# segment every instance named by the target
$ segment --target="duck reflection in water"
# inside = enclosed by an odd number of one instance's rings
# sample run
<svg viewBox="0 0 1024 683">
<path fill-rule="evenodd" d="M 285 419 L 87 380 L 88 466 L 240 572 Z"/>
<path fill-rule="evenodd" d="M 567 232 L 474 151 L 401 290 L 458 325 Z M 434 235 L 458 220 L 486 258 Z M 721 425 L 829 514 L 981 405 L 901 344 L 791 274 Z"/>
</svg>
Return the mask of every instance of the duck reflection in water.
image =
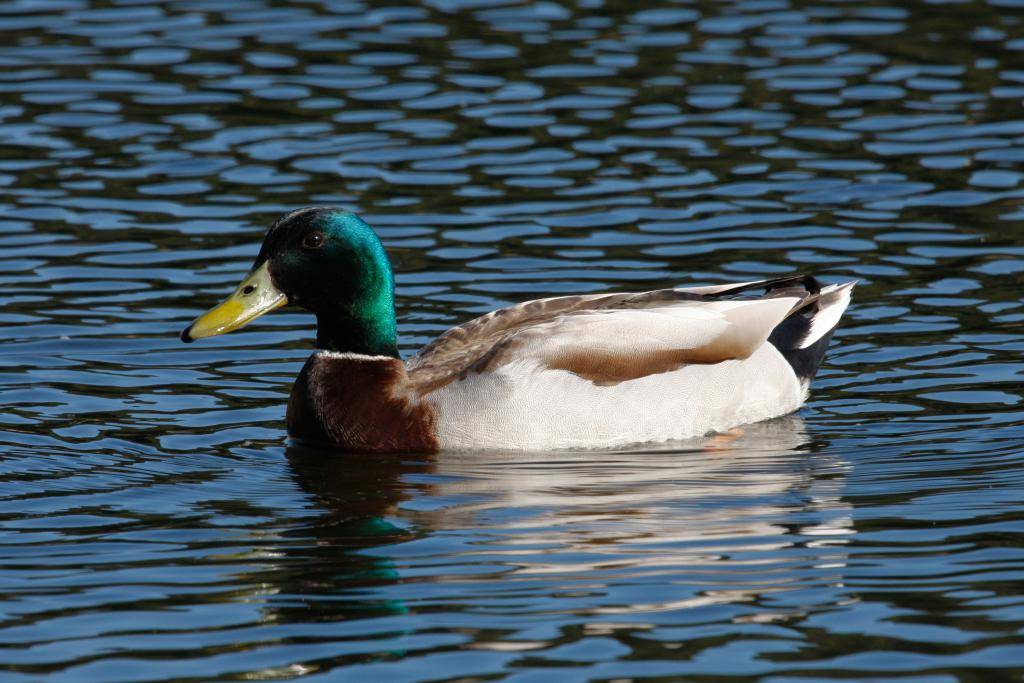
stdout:
<svg viewBox="0 0 1024 683">
<path fill-rule="evenodd" d="M 323 511 L 320 519 L 294 533 L 313 538 L 316 544 L 294 549 L 310 561 L 290 565 L 288 593 L 303 593 L 302 603 L 280 609 L 279 619 L 341 619 L 429 610 L 441 602 L 515 613 L 527 602 L 547 601 L 549 611 L 582 615 L 641 615 L 711 605 L 736 605 L 735 619 L 798 618 L 807 605 L 789 604 L 780 596 L 799 585 L 840 583 L 846 562 L 845 545 L 853 531 L 850 506 L 841 498 L 846 465 L 809 437 L 799 417 L 788 417 L 654 451 L 593 453 L 440 453 L 424 459 L 341 454 L 293 445 L 286 452 L 294 478 Z M 644 593 L 644 585 L 661 586 L 657 594 Z M 739 608 L 756 602 L 757 610 Z"/>
</svg>

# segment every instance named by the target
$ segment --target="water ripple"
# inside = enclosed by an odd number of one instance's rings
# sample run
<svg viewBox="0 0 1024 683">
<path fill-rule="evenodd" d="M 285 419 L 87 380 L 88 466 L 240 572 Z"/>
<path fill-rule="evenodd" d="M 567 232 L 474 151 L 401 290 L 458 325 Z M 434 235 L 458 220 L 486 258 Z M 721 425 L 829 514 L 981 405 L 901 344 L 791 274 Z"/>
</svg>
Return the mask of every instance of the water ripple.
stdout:
<svg viewBox="0 0 1024 683">
<path fill-rule="evenodd" d="M 476 680 L 694 678 L 777 681 L 798 678 L 1008 680 L 1022 676 L 1020 453 L 1024 450 L 1021 201 L 1024 77 L 1018 2 L 905 5 L 736 2 L 673 6 L 441 0 L 389 8 L 352 0 L 281 5 L 264 2 L 107 3 L 14 1 L 0 8 L 0 320 L 6 334 L 0 358 L 0 668 L 11 681 L 281 680 Z M 279 213 L 316 202 L 357 210 L 380 232 L 395 262 L 403 351 L 410 352 L 450 325 L 505 303 L 543 295 L 746 280 L 799 270 L 861 283 L 807 407 L 797 416 L 651 452 L 513 458 L 480 452 L 421 461 L 351 458 L 285 445 L 282 418 L 287 392 L 309 349 L 310 319 L 288 311 L 198 348 L 180 346 L 176 332 L 248 270 L 262 231 Z"/>
</svg>

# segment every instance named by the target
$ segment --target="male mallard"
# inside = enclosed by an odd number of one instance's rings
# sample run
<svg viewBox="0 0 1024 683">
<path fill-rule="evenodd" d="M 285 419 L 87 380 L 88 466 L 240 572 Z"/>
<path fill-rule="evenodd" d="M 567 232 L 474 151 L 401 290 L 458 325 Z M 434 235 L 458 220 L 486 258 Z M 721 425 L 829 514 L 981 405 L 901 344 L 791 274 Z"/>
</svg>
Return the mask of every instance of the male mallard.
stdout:
<svg viewBox="0 0 1024 683">
<path fill-rule="evenodd" d="M 692 437 L 786 414 L 800 407 L 855 283 L 822 287 L 810 276 L 793 276 L 748 283 L 628 293 L 565 296 L 531 301 L 500 309 L 451 329 L 403 363 L 397 349 L 393 275 L 386 252 L 373 230 L 356 215 L 331 208 L 305 208 L 284 215 L 269 229 L 251 271 L 228 299 L 194 321 L 181 335 L 183 342 L 229 332 L 288 302 L 300 305 L 317 315 L 317 348 L 304 365 L 292 389 L 287 412 L 288 432 L 295 437 L 353 451 L 429 451 L 472 448 L 529 450 L 614 447 Z M 735 298 L 753 290 L 765 290 L 759 298 Z"/>
</svg>

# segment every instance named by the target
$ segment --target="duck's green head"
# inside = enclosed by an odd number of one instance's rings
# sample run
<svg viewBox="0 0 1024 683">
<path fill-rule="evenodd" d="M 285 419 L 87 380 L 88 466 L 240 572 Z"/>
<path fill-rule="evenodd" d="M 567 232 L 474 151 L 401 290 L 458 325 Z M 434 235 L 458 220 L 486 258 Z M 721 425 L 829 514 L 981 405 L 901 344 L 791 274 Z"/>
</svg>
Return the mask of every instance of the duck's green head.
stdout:
<svg viewBox="0 0 1024 683">
<path fill-rule="evenodd" d="M 387 255 L 378 237 L 366 223 L 354 214 L 331 208 L 315 207 L 294 211 L 279 218 L 268 231 L 251 271 L 228 299 L 198 318 L 181 333 L 184 342 L 225 333 L 239 328 L 261 315 L 289 303 L 301 306 L 317 315 L 317 347 L 337 351 L 397 357 L 393 275 Z"/>
</svg>

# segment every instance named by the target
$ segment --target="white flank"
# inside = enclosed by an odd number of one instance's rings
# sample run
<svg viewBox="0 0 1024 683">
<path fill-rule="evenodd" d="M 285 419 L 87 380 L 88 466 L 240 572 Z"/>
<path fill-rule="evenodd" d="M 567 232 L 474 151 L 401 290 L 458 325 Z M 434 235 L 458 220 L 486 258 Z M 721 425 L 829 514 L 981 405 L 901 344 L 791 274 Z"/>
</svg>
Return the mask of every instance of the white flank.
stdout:
<svg viewBox="0 0 1024 683">
<path fill-rule="evenodd" d="M 693 437 L 783 415 L 800 408 L 806 394 L 784 357 L 770 344 L 762 344 L 749 358 L 712 364 L 687 365 L 675 371 L 651 375 L 609 386 L 597 385 L 570 372 L 550 369 L 533 359 L 516 360 L 491 372 L 471 373 L 426 397 L 439 414 L 438 435 L 443 449 L 468 449 L 537 450 L 617 447 Z"/>
</svg>

